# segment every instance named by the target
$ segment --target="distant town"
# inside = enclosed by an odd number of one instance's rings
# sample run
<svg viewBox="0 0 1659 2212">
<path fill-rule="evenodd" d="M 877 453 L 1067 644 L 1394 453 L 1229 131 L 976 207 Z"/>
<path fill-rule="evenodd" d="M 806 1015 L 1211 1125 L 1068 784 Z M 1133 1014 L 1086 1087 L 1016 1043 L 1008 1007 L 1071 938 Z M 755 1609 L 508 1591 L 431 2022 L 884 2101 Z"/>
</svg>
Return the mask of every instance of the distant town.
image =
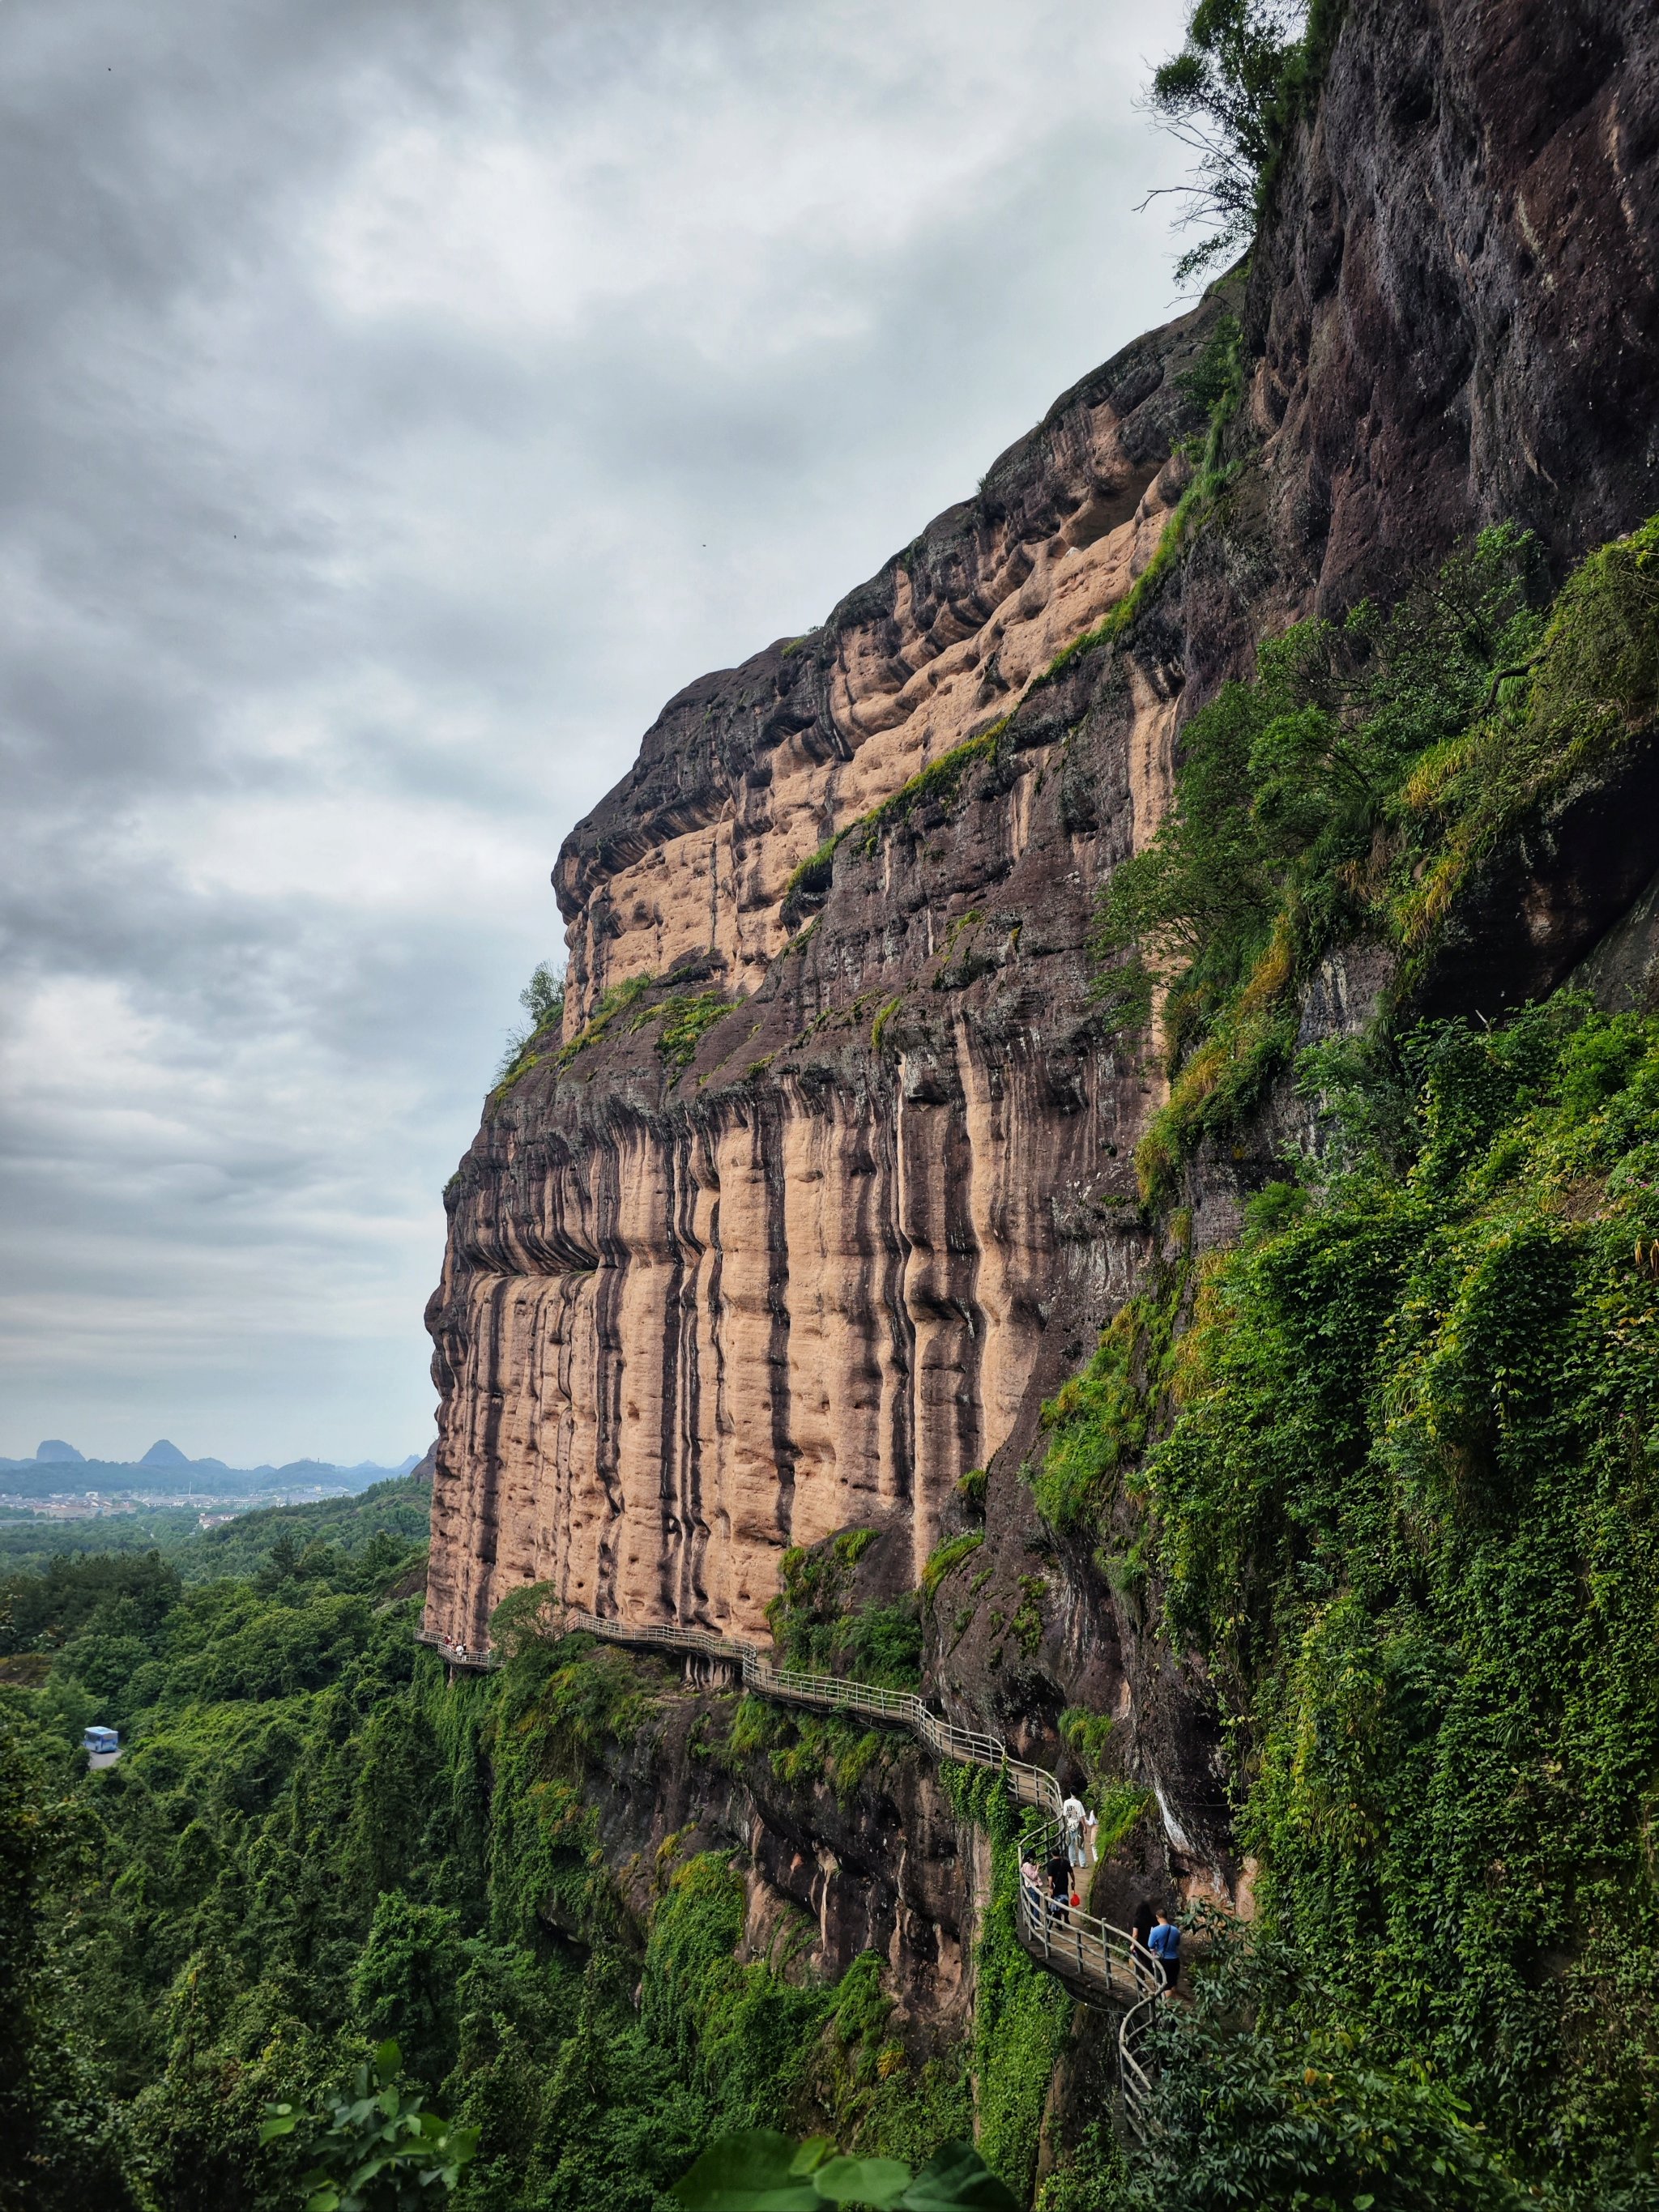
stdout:
<svg viewBox="0 0 1659 2212">
<path fill-rule="evenodd" d="M 52 1520 L 80 1520 L 130 1515 L 155 1508 L 194 1510 L 203 1528 L 217 1526 L 250 1510 L 351 1494 L 412 1471 L 422 1463 L 420 1454 L 410 1454 L 392 1465 L 364 1461 L 348 1466 L 313 1459 L 237 1469 L 214 1457 L 191 1459 L 164 1437 L 133 1461 L 95 1461 L 63 1438 L 47 1438 L 26 1459 L 0 1457 L 0 1512 Z"/>
</svg>

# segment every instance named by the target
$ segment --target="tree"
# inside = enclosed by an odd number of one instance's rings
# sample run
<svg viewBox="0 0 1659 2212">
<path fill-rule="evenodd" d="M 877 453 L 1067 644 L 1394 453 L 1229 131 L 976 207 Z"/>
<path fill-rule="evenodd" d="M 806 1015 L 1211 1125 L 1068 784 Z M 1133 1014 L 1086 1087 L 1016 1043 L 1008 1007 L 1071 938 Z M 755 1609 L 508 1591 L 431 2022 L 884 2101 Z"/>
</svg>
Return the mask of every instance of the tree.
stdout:
<svg viewBox="0 0 1659 2212">
<path fill-rule="evenodd" d="M 562 1019 L 564 995 L 564 969 L 555 968 L 545 960 L 538 963 L 519 1000 L 533 1024 L 532 1035 Z"/>
<path fill-rule="evenodd" d="M 53 1786 L 49 1749 L 30 1721 L 25 1696 L 0 1687 L 0 2212 L 69 2212 L 71 2207 L 97 2203 L 119 2212 L 132 2203 L 120 2166 L 115 2118 L 70 2039 L 60 2015 L 60 1990 L 50 1956 L 44 1901 L 54 1878 L 65 1871 L 76 1850 L 72 1808 Z"/>
<path fill-rule="evenodd" d="M 1188 26 L 1186 45 L 1155 72 L 1148 103 L 1155 115 L 1198 157 L 1191 183 L 1169 188 L 1188 202 L 1184 224 L 1215 227 L 1177 263 L 1177 280 L 1186 282 L 1249 240 L 1254 232 L 1261 180 L 1276 148 L 1276 129 L 1288 71 L 1298 52 L 1306 9 L 1303 0 L 1200 0 Z"/>
<path fill-rule="evenodd" d="M 564 970 L 544 960 L 538 963 L 519 1000 L 527 1018 L 524 1024 L 509 1031 L 495 1079 L 499 1083 L 505 1080 L 523 1061 L 538 1036 L 562 1023 L 565 987 Z"/>
<path fill-rule="evenodd" d="M 390 1890 L 380 1895 L 367 1942 L 358 1959 L 352 1979 L 353 2006 L 366 2033 L 381 2039 L 395 2029 L 413 2075 L 429 2084 L 441 2081 L 454 2063 L 457 2033 L 457 1994 L 465 1958 L 455 1911 L 412 1900 L 400 1890 Z"/>
<path fill-rule="evenodd" d="M 307 2212 L 404 2212 L 404 2208 L 432 2205 L 434 2185 L 447 2193 L 477 2152 L 477 2130 L 455 2127 L 397 2085 L 402 2057 L 396 2041 L 386 2041 L 356 2070 L 351 2087 L 331 2100 L 327 2112 L 313 2118 L 314 2166 L 301 2179 Z M 265 2143 L 292 2134 L 303 2124 L 303 2118 L 289 2104 L 270 2106 L 259 2138 Z"/>
</svg>

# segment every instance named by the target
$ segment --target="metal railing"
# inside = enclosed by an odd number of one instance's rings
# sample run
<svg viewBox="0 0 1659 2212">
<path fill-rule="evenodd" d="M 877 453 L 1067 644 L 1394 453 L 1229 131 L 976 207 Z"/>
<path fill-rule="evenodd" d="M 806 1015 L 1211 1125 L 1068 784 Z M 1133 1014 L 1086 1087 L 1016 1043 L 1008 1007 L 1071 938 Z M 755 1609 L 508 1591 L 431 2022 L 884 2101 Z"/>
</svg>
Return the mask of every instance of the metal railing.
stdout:
<svg viewBox="0 0 1659 2212">
<path fill-rule="evenodd" d="M 1146 2141 L 1152 2081 L 1143 2055 L 1146 2036 L 1157 2020 L 1167 1978 L 1164 1965 L 1133 1934 L 1073 1906 L 1063 1906 L 1021 1876 L 1015 1913 L 1021 1941 L 1031 1955 L 1067 1983 L 1082 1982 L 1123 2007 L 1118 2031 L 1121 2090 L 1125 2123 L 1139 2141 Z M 1066 1821 L 1058 1818 L 1026 1824 L 1020 1836 L 1020 1852 L 1043 1869 L 1056 1857 L 1069 1856 L 1070 1835 Z"/>
<path fill-rule="evenodd" d="M 477 1651 L 468 1649 L 423 1629 L 416 1631 L 415 1640 L 436 1650 L 449 1665 L 481 1671 L 491 1671 L 498 1663 L 497 1656 L 491 1650 Z"/>
<path fill-rule="evenodd" d="M 933 1713 L 918 1695 L 880 1689 L 842 1678 L 775 1668 L 755 1645 L 708 1632 L 658 1625 L 635 1626 L 571 1608 L 562 1614 L 566 1632 L 580 1630 L 617 1643 L 665 1649 L 724 1662 L 737 1669 L 745 1687 L 769 1698 L 828 1711 L 848 1711 L 908 1727 L 935 1755 L 1000 1771 L 1017 1802 L 1048 1817 L 1024 1827 L 1019 1844 L 1042 1867 L 1066 1852 L 1067 1838 L 1058 1781 L 1048 1770 L 1011 1758 L 1000 1738 L 959 1726 Z M 1139 2139 L 1146 2140 L 1152 2081 L 1139 2052 L 1156 2016 L 1166 1979 L 1162 1964 L 1132 1932 L 1042 1894 L 1022 1877 L 1017 1886 L 1016 1925 L 1020 1942 L 1032 1958 L 1088 2002 L 1123 2008 L 1119 2025 L 1120 2079 L 1125 2123 Z"/>
</svg>

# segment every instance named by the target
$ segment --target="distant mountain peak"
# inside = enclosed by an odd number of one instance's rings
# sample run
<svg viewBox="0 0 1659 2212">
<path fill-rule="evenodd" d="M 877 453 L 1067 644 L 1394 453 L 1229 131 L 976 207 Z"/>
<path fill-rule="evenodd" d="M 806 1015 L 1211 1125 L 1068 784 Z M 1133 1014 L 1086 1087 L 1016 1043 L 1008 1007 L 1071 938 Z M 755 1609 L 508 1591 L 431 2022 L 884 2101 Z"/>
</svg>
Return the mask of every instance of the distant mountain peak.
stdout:
<svg viewBox="0 0 1659 2212">
<path fill-rule="evenodd" d="M 63 1439 L 46 1439 L 39 1444 L 35 1455 L 37 1461 L 85 1464 L 85 1455 L 77 1449 Z"/>
<path fill-rule="evenodd" d="M 169 1440 L 163 1438 L 154 1443 L 137 1464 L 145 1467 L 185 1468 L 191 1466 L 191 1461 Z"/>
</svg>

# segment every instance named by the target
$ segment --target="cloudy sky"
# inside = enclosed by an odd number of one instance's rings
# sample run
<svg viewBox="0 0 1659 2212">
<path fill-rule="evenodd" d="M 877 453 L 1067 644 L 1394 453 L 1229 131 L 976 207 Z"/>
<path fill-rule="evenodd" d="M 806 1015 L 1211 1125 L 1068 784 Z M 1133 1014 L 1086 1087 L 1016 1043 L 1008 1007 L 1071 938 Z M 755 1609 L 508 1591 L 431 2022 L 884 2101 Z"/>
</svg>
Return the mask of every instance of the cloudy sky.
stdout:
<svg viewBox="0 0 1659 2212">
<path fill-rule="evenodd" d="M 10 0 L 1 18 L 0 757 L 5 830 L 0 880 L 0 1454 L 25 1455 L 48 1434 L 118 1457 L 166 1433 L 193 1456 L 394 1458 L 426 1443 L 433 1405 L 421 1316 L 442 1250 L 441 1184 L 468 1142 L 523 979 L 561 940 L 547 873 L 564 830 L 623 771 L 661 701 L 695 675 L 806 627 L 975 479 L 1060 389 L 1175 306 L 1165 201 L 1133 207 L 1178 161 L 1133 103 L 1184 13 L 1162 0 Z"/>
</svg>

